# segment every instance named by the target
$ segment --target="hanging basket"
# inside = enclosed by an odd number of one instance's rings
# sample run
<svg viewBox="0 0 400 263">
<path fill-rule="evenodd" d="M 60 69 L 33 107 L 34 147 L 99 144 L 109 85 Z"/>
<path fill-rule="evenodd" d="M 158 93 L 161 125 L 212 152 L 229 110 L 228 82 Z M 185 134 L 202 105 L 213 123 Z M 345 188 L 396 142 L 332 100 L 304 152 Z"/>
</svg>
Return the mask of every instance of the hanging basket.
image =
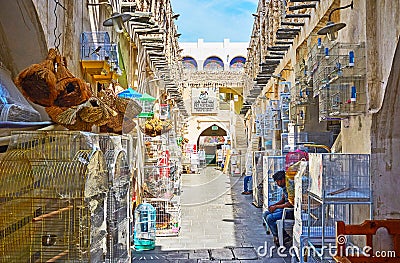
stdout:
<svg viewBox="0 0 400 263">
<path fill-rule="evenodd" d="M 54 71 L 54 67 L 55 59 L 58 54 L 57 50 L 53 48 L 48 50 L 48 54 L 46 58 L 42 63 L 38 64 L 33 64 L 28 67 L 19 73 L 15 81 L 16 86 L 20 88 L 23 95 L 29 100 L 37 104 L 45 107 L 53 105 L 54 101 L 57 97 L 61 91 L 56 86 L 57 79 Z"/>
<path fill-rule="evenodd" d="M 110 119 L 111 117 L 119 115 L 118 114 L 118 113 L 112 109 L 102 101 L 95 97 L 91 97 L 88 101 L 83 104 L 83 108 L 79 111 L 79 115 L 84 121 L 92 123 L 99 126 L 105 125 Z"/>
<path fill-rule="evenodd" d="M 169 120 L 165 121 L 161 121 L 160 119 L 154 118 L 149 120 L 148 120 L 139 126 L 140 130 L 145 134 L 151 137 L 162 135 L 162 134 L 167 132 L 172 129 L 172 124 Z"/>
<path fill-rule="evenodd" d="M 56 73 L 57 82 L 56 85 L 56 89 L 60 90 L 59 94 L 54 102 L 54 105 L 62 107 L 69 107 L 78 105 L 88 100 L 91 96 L 91 92 L 87 84 L 82 80 L 73 76 L 73 75 L 68 69 L 66 64 L 66 59 L 60 55 L 56 55 L 55 61 L 58 65 Z"/>
</svg>

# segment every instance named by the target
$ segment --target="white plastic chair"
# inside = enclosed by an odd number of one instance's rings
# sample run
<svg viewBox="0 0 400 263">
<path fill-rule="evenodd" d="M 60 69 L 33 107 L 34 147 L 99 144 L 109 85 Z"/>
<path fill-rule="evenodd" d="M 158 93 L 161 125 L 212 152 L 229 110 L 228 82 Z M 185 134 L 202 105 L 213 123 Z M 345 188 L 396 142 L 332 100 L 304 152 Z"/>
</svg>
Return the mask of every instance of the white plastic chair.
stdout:
<svg viewBox="0 0 400 263">
<path fill-rule="evenodd" d="M 292 215 L 294 211 L 294 208 L 284 208 L 282 216 L 282 219 L 276 221 L 277 225 L 279 244 L 282 246 L 284 246 L 284 235 L 283 237 L 284 229 L 292 238 L 293 236 L 293 228 L 295 221 L 293 218 L 288 219 L 288 213 L 292 211 Z"/>
</svg>

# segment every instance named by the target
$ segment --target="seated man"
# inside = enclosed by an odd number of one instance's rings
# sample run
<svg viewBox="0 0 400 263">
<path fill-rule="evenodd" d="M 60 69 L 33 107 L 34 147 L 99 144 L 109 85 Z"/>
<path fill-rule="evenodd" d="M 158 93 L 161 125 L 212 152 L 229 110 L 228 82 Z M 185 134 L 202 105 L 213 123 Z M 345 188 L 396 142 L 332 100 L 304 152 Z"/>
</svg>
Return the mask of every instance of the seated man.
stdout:
<svg viewBox="0 0 400 263">
<path fill-rule="evenodd" d="M 242 174 L 243 177 L 244 175 L 243 183 L 244 191 L 241 193 L 244 195 L 248 195 L 252 194 L 253 190 L 252 192 L 252 177 L 251 175 L 246 176 L 244 171 Z"/>
<path fill-rule="evenodd" d="M 278 171 L 273 175 L 273 179 L 278 186 L 282 188 L 283 192 L 281 200 L 274 204 L 268 207 L 268 210 L 263 213 L 263 217 L 273 235 L 275 246 L 279 246 L 278 232 L 277 225 L 276 221 L 282 218 L 283 210 L 285 208 L 292 208 L 293 206 L 288 200 L 288 194 L 286 188 L 285 171 Z M 291 237 L 284 231 L 283 236 L 284 234 L 284 242 L 285 244 L 291 241 Z"/>
</svg>

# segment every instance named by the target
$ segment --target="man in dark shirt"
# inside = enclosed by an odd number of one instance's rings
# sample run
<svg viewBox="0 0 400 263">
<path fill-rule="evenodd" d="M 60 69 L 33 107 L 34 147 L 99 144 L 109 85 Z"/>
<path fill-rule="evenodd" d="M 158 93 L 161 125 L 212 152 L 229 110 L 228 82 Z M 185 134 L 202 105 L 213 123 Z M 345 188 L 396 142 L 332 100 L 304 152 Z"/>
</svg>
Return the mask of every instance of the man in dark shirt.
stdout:
<svg viewBox="0 0 400 263">
<path fill-rule="evenodd" d="M 276 221 L 282 219 L 283 209 L 286 208 L 292 208 L 293 206 L 288 200 L 288 194 L 286 188 L 285 171 L 277 171 L 273 176 L 275 183 L 283 189 L 282 199 L 276 203 L 268 207 L 268 210 L 263 213 L 264 220 L 267 224 L 273 235 L 274 239 L 274 243 L 279 247 L 278 233 Z M 289 235 L 284 230 L 284 243 L 288 243 L 291 239 Z"/>
</svg>

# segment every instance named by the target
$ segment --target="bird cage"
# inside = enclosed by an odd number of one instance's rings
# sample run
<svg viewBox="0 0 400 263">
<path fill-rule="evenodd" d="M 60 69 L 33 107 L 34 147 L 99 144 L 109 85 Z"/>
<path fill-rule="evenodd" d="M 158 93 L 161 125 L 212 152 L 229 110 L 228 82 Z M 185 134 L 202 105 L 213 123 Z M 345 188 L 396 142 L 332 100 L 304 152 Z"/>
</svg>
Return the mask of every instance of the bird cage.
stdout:
<svg viewBox="0 0 400 263">
<path fill-rule="evenodd" d="M 322 82 L 324 70 L 327 64 L 327 59 L 325 58 L 324 51 L 324 47 L 322 44 L 318 43 L 313 46 L 310 50 L 308 54 L 307 63 L 308 83 L 311 84 L 312 82 L 312 90 L 313 96 L 317 96 L 319 93 L 319 88 L 322 84 Z"/>
<path fill-rule="evenodd" d="M 368 154 L 357 154 L 309 153 L 310 167 L 310 175 L 311 181 L 309 191 L 313 194 L 322 199 L 341 199 L 371 200 L 371 186 L 370 163 L 370 158 Z"/>
<path fill-rule="evenodd" d="M 263 114 L 257 114 L 255 120 L 255 136 L 260 137 L 264 135 L 264 129 L 263 131 L 265 124 L 265 119 L 264 121 L 265 115 Z"/>
<path fill-rule="evenodd" d="M 107 225 L 108 229 L 107 252 L 106 258 L 108 262 L 126 262 L 130 260 L 130 222 L 131 215 L 130 208 L 130 169 L 127 157 L 126 148 L 128 141 L 126 136 L 110 135 L 99 135 L 99 142 L 100 148 L 104 153 L 105 160 L 107 164 L 108 178 L 109 188 L 107 200 Z"/>
<path fill-rule="evenodd" d="M 264 116 L 264 130 L 274 131 L 275 130 L 280 130 L 281 128 L 281 120 L 279 106 L 279 100 L 274 106 L 268 106 L 266 109 Z M 270 132 L 266 131 L 267 134 Z"/>
<path fill-rule="evenodd" d="M 95 149 L 95 142 L 89 134 L 73 132 L 27 132 L 13 134 L 10 146 L 0 162 L 0 198 L 2 202 L 0 217 L 0 230 L 3 234 L 0 243 L 0 262 L 102 262 L 107 251 L 106 200 L 108 185 L 104 160 L 102 152 Z"/>
<path fill-rule="evenodd" d="M 178 197 L 170 199 L 158 198 L 146 198 L 146 202 L 152 205 L 156 210 L 156 236 L 175 236 L 179 235 L 181 222 L 181 210 L 180 201 Z"/>
<path fill-rule="evenodd" d="M 285 156 L 264 156 L 263 159 L 263 195 L 264 199 L 263 204 L 263 211 L 267 210 L 268 206 L 277 202 L 282 198 L 282 190 L 276 184 L 273 179 L 272 175 L 278 171 L 282 171 L 286 168 L 284 167 L 285 163 Z"/>
<path fill-rule="evenodd" d="M 153 97 L 146 93 L 143 93 L 141 97 L 137 98 L 138 102 L 140 103 L 142 107 L 142 112 L 137 116 L 140 118 L 149 118 L 153 117 L 154 113 L 154 108 L 153 110 L 154 105 L 154 101 L 157 99 Z"/>
<path fill-rule="evenodd" d="M 290 100 L 291 96 L 290 93 L 280 93 L 280 101 L 279 106 L 280 104 L 281 119 L 284 120 L 289 120 L 289 110 Z"/>
<path fill-rule="evenodd" d="M 170 108 L 168 104 L 160 104 L 160 112 L 159 117 L 162 121 L 163 120 L 170 118 L 170 111 L 169 107 Z"/>
<path fill-rule="evenodd" d="M 112 44 L 108 32 L 95 31 L 93 32 L 83 32 L 81 35 L 81 60 L 88 60 L 107 61 L 110 65 L 112 64 L 118 66 L 118 53 L 117 44 Z"/>
<path fill-rule="evenodd" d="M 144 167 L 144 181 L 143 185 L 144 191 L 144 198 L 163 198 L 168 199 L 172 198 L 174 190 L 174 182 L 172 177 L 171 179 L 170 173 L 171 167 L 166 165 L 165 166 L 153 165 L 148 165 Z"/>
<path fill-rule="evenodd" d="M 287 154 L 288 152 L 297 150 L 300 146 L 306 142 L 308 142 L 308 133 L 304 132 L 291 132 L 287 133 L 281 133 L 281 148 L 282 154 Z"/>
<path fill-rule="evenodd" d="M 263 182 L 263 157 L 266 153 L 263 151 L 254 151 L 253 154 L 253 166 L 254 170 L 252 178 L 253 204 L 257 207 L 262 207 L 263 203 L 263 188 L 262 190 Z"/>
<path fill-rule="evenodd" d="M 351 44 L 337 42 L 331 48 L 325 47 L 325 60 L 326 64 L 317 80 L 322 84 L 319 87 L 319 102 L 320 112 L 319 116 L 320 120 L 326 120 L 339 119 L 361 114 L 365 112 L 366 98 L 366 92 L 365 88 L 366 78 L 366 64 L 365 43 Z"/>
<path fill-rule="evenodd" d="M 155 248 L 156 230 L 156 210 L 151 204 L 147 203 L 141 203 L 135 210 L 134 244 L 136 251 L 150 250 Z"/>
<path fill-rule="evenodd" d="M 335 243 L 335 222 L 339 221 L 343 221 L 347 224 L 360 223 L 353 221 L 356 219 L 353 214 L 357 214 L 357 220 L 369 219 L 372 214 L 372 199 L 370 170 L 369 166 L 370 160 L 369 154 L 349 154 L 311 153 L 309 164 L 309 183 L 308 210 L 309 214 L 308 219 L 308 234 L 307 236 L 309 245 L 315 248 Z M 324 258 L 329 256 L 321 253 L 320 257 Z"/>
</svg>

